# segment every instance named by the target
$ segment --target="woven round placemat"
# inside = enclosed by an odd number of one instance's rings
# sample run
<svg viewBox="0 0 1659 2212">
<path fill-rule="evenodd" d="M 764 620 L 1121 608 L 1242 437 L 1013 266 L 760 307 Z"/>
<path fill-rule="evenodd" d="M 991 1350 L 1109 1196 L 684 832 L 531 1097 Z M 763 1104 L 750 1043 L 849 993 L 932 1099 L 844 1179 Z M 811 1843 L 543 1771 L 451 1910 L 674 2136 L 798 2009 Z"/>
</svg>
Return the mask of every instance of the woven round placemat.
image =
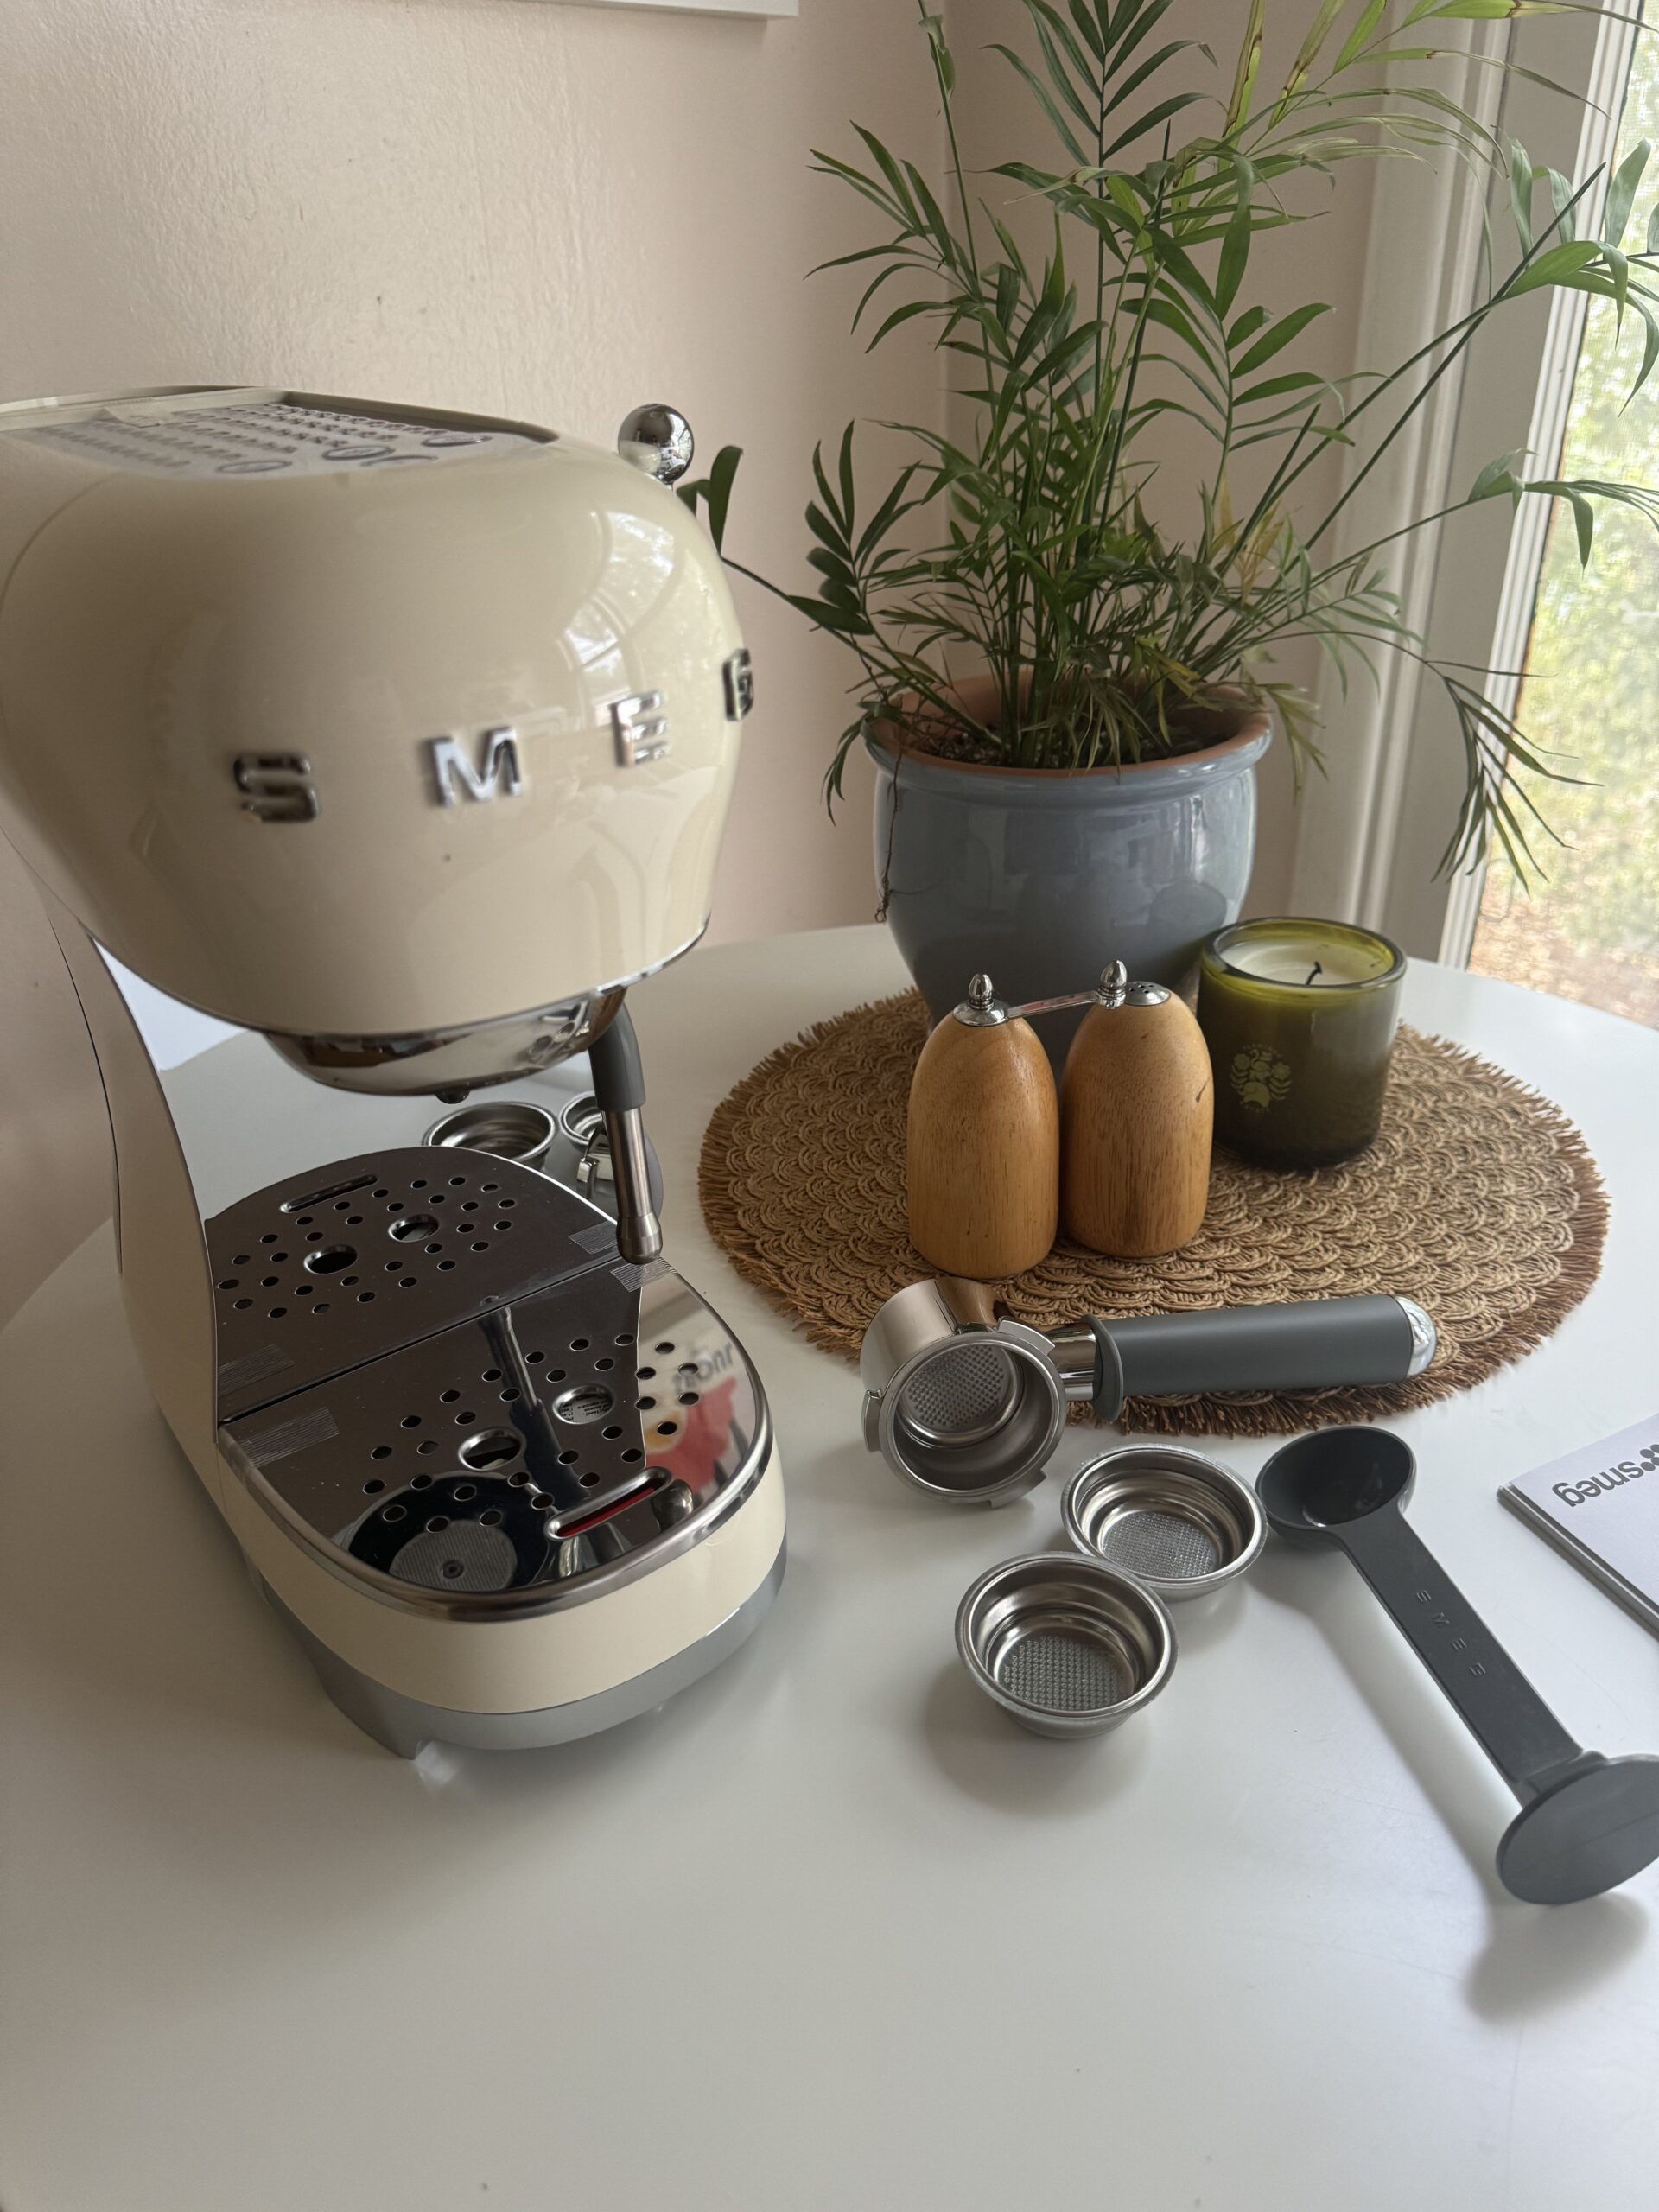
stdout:
<svg viewBox="0 0 1659 2212">
<path fill-rule="evenodd" d="M 1442 1040 L 1401 1028 L 1380 1137 L 1363 1156 L 1333 1169 L 1291 1174 L 1252 1166 L 1217 1148 L 1205 1227 L 1182 1252 L 1149 1262 L 1113 1261 L 1062 1242 L 1041 1265 L 998 1288 L 1012 1317 L 1049 1328 L 1095 1312 L 1109 1316 L 1379 1292 L 1409 1294 L 1434 1317 L 1440 1344 L 1430 1370 L 1408 1383 L 1304 1393 L 1131 1402 L 1123 1426 L 1147 1431 L 1257 1435 L 1389 1415 L 1475 1384 L 1545 1338 L 1586 1294 L 1599 1274 L 1607 1220 L 1607 1198 L 1581 1135 L 1557 1108 L 1503 1071 Z M 699 1190 L 709 1229 L 741 1272 L 826 1348 L 855 1358 L 865 1326 L 889 1294 L 933 1271 L 908 1243 L 904 1192 L 906 1099 L 927 1024 L 918 995 L 909 993 L 844 1014 L 768 1056 L 718 1106 L 703 1139 Z"/>
</svg>

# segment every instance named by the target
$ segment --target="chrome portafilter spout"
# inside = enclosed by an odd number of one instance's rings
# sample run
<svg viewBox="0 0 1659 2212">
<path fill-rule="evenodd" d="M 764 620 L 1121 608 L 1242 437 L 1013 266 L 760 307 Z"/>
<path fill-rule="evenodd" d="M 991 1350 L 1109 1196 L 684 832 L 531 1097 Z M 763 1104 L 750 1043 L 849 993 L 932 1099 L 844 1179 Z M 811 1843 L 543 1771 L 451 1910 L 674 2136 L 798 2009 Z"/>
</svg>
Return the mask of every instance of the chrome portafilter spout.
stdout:
<svg viewBox="0 0 1659 2212">
<path fill-rule="evenodd" d="M 1436 1334 L 1429 1316 L 1409 1298 L 1379 1295 L 1116 1319 L 1093 1317 L 1048 1332 L 999 1315 L 985 1285 L 947 1277 L 908 1286 L 890 1298 L 868 1325 L 861 1351 L 864 1441 L 905 1479 L 938 1499 L 996 1505 L 1034 1488 L 1060 1438 L 1070 1403 L 1090 1401 L 1102 1420 L 1115 1420 L 1129 1396 L 1325 1388 L 1397 1382 L 1421 1373 L 1434 1355 Z"/>
</svg>

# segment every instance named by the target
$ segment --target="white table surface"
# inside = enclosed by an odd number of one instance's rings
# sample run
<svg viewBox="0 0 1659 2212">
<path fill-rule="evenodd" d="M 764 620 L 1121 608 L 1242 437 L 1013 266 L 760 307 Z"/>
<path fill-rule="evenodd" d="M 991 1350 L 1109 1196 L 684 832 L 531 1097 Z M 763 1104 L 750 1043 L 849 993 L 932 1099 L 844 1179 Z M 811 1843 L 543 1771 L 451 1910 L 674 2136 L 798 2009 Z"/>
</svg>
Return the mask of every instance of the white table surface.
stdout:
<svg viewBox="0 0 1659 2212">
<path fill-rule="evenodd" d="M 769 1046 L 903 980 L 885 934 L 869 928 L 697 953 L 636 994 L 676 1260 L 738 1327 L 768 1382 L 788 1475 L 791 1568 L 773 1613 L 741 1655 L 665 1708 L 601 1738 L 546 1753 L 387 1755 L 340 1718 L 244 1577 L 232 1544 L 150 1408 L 123 1327 L 106 1231 L 60 1267 L 0 1339 L 5 1505 L 0 1573 L 0 2196 L 6 2212 L 603 2212 L 1109 2206 L 1128 2212 L 1637 2212 L 1659 2202 L 1659 1869 L 1614 1896 L 1553 1911 L 1510 1901 L 1491 1872 L 1507 1798 L 1409 1652 L 1342 1560 L 1270 1552 L 1231 1607 L 1181 1629 L 1180 1666 L 1157 1707 L 1121 1734 L 1081 1747 L 1030 1738 L 977 1698 L 954 1660 L 950 1625 L 960 1592 L 985 1565 L 1058 1538 L 1058 1481 L 999 1514 L 951 1514 L 910 1494 L 859 1444 L 857 1382 L 738 1283 L 702 1230 L 694 1194 L 698 1137 L 715 1102 Z M 1559 1099 L 1586 1131 L 1614 1194 L 1601 1282 L 1548 1344 L 1476 1391 L 1401 1421 L 1421 1463 L 1413 1519 L 1575 1734 L 1599 1749 L 1659 1749 L 1659 1653 L 1650 1637 L 1497 1504 L 1499 1481 L 1652 1412 L 1659 1035 L 1503 985 L 1417 966 L 1407 984 L 1409 1018 L 1482 1050 Z M 429 1109 L 345 1100 L 306 1084 L 243 1037 L 169 1077 L 213 1206 L 293 1166 L 420 1131 Z M 1250 1473 L 1268 1446 L 1225 1442 L 1219 1454 Z M 1073 1430 L 1054 1470 L 1069 1471 L 1095 1440 Z"/>
</svg>

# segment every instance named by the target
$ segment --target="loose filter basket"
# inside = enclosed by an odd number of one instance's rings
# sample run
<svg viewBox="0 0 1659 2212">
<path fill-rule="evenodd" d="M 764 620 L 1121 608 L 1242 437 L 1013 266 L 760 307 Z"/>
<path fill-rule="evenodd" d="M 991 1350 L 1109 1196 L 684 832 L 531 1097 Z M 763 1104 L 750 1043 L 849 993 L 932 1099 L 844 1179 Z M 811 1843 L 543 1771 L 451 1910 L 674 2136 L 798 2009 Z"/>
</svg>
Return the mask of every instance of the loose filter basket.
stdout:
<svg viewBox="0 0 1659 2212">
<path fill-rule="evenodd" d="M 1081 1469 L 1068 1486 L 1062 1508 L 1065 1533 L 1074 1550 L 1006 1561 L 981 1578 L 963 1598 L 956 1624 L 960 1656 L 978 1686 L 1016 1720 L 1034 1732 L 1063 1739 L 1106 1732 L 1148 1704 L 1168 1679 L 1177 1656 L 1173 1629 L 1165 1600 L 1189 1600 L 1217 1592 L 1243 1574 L 1259 1554 L 1266 1530 L 1255 1492 L 1219 1464 L 1176 1446 L 1135 1444 L 1101 1455 Z"/>
<path fill-rule="evenodd" d="M 1243 1575 L 1260 1553 L 1268 1524 L 1289 1545 L 1345 1552 L 1520 1802 L 1497 1847 L 1497 1875 L 1514 1897 L 1541 1905 L 1570 1903 L 1607 1892 L 1659 1860 L 1659 1758 L 1586 1751 L 1566 1731 L 1402 1516 L 1416 1465 L 1404 1440 L 1383 1429 L 1338 1427 L 1303 1436 L 1272 1455 L 1254 1491 L 1219 1464 L 1171 1445 L 1135 1443 L 1102 1455 L 1082 1468 L 1065 1490 L 1062 1517 L 1073 1552 L 1024 1557 L 992 1567 L 964 1596 L 955 1629 L 961 1657 L 978 1686 L 1025 1728 L 1053 1738 L 1104 1733 L 1152 1701 L 1173 1669 L 1176 1639 L 1165 1601 L 1212 1594 Z"/>
<path fill-rule="evenodd" d="M 1067 1487 L 1062 1507 L 1065 1534 L 1078 1551 L 1113 1566 L 1170 1602 L 1185 1601 L 1213 1593 L 1243 1574 L 1257 1558 L 1266 1536 L 1263 1514 L 1253 1491 L 1219 1463 L 1175 1446 L 1133 1445 L 1103 1454 L 1080 1470 Z"/>
<path fill-rule="evenodd" d="M 1170 1618 L 1160 1599 L 1128 1576 L 1096 1560 L 1057 1552 L 1002 1562 L 981 1577 L 968 1592 L 958 1611 L 955 1632 L 961 1658 L 979 1687 L 1024 1727 L 1046 1737 L 1068 1738 L 1107 1732 L 1148 1704 L 1165 1686 L 1175 1662 L 1175 1639 Z"/>
</svg>

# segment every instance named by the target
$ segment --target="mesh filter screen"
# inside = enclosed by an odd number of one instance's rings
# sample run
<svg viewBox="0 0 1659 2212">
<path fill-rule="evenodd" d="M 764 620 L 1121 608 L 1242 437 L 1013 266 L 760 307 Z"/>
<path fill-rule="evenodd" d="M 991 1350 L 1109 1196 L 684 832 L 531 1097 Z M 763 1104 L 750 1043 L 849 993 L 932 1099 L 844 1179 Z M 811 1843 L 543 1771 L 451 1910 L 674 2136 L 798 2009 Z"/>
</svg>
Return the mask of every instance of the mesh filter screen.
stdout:
<svg viewBox="0 0 1659 2212">
<path fill-rule="evenodd" d="M 1222 1562 L 1222 1551 L 1212 1536 L 1194 1522 L 1179 1515 L 1152 1510 L 1126 1512 L 1115 1517 L 1098 1540 L 1099 1556 L 1126 1572 L 1166 1580 L 1193 1579 L 1211 1573 Z"/>
<path fill-rule="evenodd" d="M 477 1522 L 455 1520 L 441 1530 L 424 1529 L 397 1551 L 389 1570 L 398 1580 L 428 1587 L 456 1592 L 480 1592 L 505 1589 L 513 1580 L 517 1561 L 513 1543 L 500 1529 Z"/>
<path fill-rule="evenodd" d="M 1118 1703 L 1132 1688 L 1118 1654 L 1104 1641 L 1073 1628 L 1040 1627 L 1023 1636 L 1005 1651 L 996 1669 L 996 1679 L 1006 1690 L 1030 1705 L 1052 1712 L 1097 1711 Z"/>
<path fill-rule="evenodd" d="M 992 1429 L 1009 1412 L 1017 1387 L 1014 1363 L 1004 1351 L 994 1344 L 970 1344 L 950 1347 L 923 1363 L 905 1387 L 902 1410 L 907 1422 L 931 1435 L 954 1438 Z"/>
</svg>

